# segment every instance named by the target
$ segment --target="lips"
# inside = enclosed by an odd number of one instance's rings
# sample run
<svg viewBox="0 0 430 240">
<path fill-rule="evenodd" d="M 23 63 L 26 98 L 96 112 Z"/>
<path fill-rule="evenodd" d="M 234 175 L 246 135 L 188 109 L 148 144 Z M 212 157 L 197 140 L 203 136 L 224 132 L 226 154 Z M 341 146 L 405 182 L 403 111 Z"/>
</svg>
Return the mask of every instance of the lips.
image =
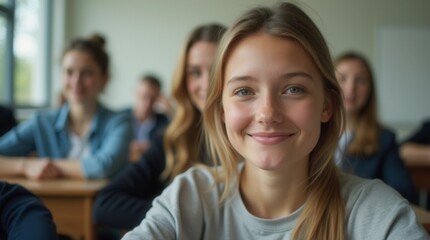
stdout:
<svg viewBox="0 0 430 240">
<path fill-rule="evenodd" d="M 249 136 L 258 142 L 265 145 L 272 145 L 277 144 L 286 140 L 292 137 L 296 133 L 262 133 L 258 132 L 260 133 L 252 133 L 247 135 Z"/>
</svg>

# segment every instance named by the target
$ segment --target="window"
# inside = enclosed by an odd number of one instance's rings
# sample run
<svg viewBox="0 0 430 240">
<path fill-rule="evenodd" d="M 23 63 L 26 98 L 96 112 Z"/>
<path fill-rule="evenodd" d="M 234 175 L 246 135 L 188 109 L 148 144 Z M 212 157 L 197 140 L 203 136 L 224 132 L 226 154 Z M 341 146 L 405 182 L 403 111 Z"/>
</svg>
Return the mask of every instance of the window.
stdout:
<svg viewBox="0 0 430 240">
<path fill-rule="evenodd" d="M 50 99 L 50 66 L 49 61 L 51 52 L 50 47 L 51 31 L 52 0 L 0 0 L 0 7 L 5 14 L 2 14 L 0 20 L 0 74 L 2 78 L 0 82 L 0 103 L 18 108 L 24 108 L 45 107 L 49 105 Z M 8 51 L 13 45 L 13 54 L 8 55 Z M 9 28 L 13 27 L 12 32 Z"/>
</svg>

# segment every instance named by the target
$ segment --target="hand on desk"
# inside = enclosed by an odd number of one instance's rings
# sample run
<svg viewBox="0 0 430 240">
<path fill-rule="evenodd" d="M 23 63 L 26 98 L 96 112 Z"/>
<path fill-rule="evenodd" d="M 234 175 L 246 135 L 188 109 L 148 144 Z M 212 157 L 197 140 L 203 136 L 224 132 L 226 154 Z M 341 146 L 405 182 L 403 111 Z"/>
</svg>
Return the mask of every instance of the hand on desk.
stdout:
<svg viewBox="0 0 430 240">
<path fill-rule="evenodd" d="M 61 176 L 61 172 L 60 169 L 55 166 L 50 159 L 46 158 L 45 159 L 39 160 L 28 160 L 24 161 L 24 171 L 23 171 L 25 176 L 30 179 L 40 179 L 57 178 Z"/>
</svg>

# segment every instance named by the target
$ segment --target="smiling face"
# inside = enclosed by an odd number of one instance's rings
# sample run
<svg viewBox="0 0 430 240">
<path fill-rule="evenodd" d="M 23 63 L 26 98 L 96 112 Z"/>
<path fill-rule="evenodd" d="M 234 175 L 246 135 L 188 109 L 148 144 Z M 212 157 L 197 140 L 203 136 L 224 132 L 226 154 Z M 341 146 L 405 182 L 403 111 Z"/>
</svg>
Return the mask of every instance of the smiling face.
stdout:
<svg viewBox="0 0 430 240">
<path fill-rule="evenodd" d="M 291 164 L 301 164 L 306 168 L 309 155 L 318 141 L 320 134 L 321 122 L 326 122 L 330 119 L 331 113 L 330 105 L 325 102 L 321 75 L 312 60 L 298 43 L 292 40 L 277 38 L 264 33 L 257 33 L 247 37 L 239 42 L 231 51 L 229 57 L 226 61 L 224 76 L 224 86 L 222 95 L 223 115 L 228 138 L 235 150 L 248 162 L 258 168 L 266 170 L 275 170 L 283 168 Z"/>
<path fill-rule="evenodd" d="M 364 107 L 367 102 L 369 98 L 370 90 L 370 76 L 368 71 L 361 61 L 357 59 L 349 59 L 341 61 L 337 64 L 336 69 L 336 77 L 342 89 L 343 93 L 343 101 L 347 115 L 351 115 L 354 116 L 358 114 L 360 110 Z"/>
<path fill-rule="evenodd" d="M 216 50 L 217 45 L 214 43 L 204 41 L 200 41 L 192 45 L 188 52 L 187 63 L 187 74 L 186 78 L 187 90 L 191 100 L 194 105 L 201 111 L 203 110 L 205 104 L 207 93 L 207 85 L 208 87 L 210 69 L 213 62 Z"/>
<path fill-rule="evenodd" d="M 91 56 L 91 55 L 83 51 L 75 50 L 71 50 L 64 55 L 62 63 L 63 70 L 64 92 L 65 97 L 70 104 L 93 104 L 97 99 L 98 95 L 103 89 L 107 81 L 107 76 L 103 74 L 98 64 Z"/>
</svg>

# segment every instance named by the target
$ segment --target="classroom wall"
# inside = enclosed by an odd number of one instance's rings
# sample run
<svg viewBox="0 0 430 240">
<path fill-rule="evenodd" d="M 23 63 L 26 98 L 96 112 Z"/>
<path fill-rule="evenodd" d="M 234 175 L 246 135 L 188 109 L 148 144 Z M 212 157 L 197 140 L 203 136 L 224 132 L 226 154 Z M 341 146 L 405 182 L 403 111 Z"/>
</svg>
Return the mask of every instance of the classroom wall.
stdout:
<svg viewBox="0 0 430 240">
<path fill-rule="evenodd" d="M 170 81 L 179 50 L 186 36 L 194 26 L 203 23 L 216 22 L 228 25 L 242 12 L 257 5 L 269 6 L 279 1 L 271 0 L 205 0 L 156 1 L 142 0 L 70 0 L 64 2 L 64 32 L 59 34 L 59 38 L 66 42 L 77 36 L 87 36 L 94 32 L 99 32 L 105 35 L 108 41 L 107 48 L 112 58 L 111 81 L 101 100 L 113 108 L 121 108 L 131 104 L 133 87 L 141 74 L 148 72 L 158 74 L 164 82 L 164 93 L 169 94 Z M 346 50 L 353 49 L 364 53 L 374 65 L 377 78 L 382 74 L 378 70 L 385 64 L 379 56 L 381 52 L 376 47 L 381 44 L 381 32 L 391 28 L 414 29 L 430 29 L 430 0 L 362 0 L 358 1 L 348 0 L 305 0 L 295 2 L 303 6 L 323 32 L 334 56 Z M 405 108 L 409 110 L 407 118 L 402 119 L 402 114 L 395 114 L 390 111 L 383 112 L 382 120 L 388 124 L 400 129 L 402 136 L 418 124 L 424 114 L 430 117 L 430 109 L 415 109 L 409 106 L 415 101 L 423 101 L 423 98 L 418 98 L 412 91 L 405 93 Z M 386 109 L 394 96 L 387 94 L 380 94 L 385 98 L 380 101 L 380 109 Z M 419 89 L 426 85 L 420 81 L 415 87 Z M 414 64 L 409 58 L 405 68 Z M 430 102 L 430 93 L 424 100 Z M 60 85 L 57 81 L 55 89 L 59 89 Z M 394 79 L 393 81 L 403 81 L 403 79 Z M 381 106 L 382 102 L 387 106 Z M 430 82 L 430 77 L 426 80 Z"/>
</svg>

